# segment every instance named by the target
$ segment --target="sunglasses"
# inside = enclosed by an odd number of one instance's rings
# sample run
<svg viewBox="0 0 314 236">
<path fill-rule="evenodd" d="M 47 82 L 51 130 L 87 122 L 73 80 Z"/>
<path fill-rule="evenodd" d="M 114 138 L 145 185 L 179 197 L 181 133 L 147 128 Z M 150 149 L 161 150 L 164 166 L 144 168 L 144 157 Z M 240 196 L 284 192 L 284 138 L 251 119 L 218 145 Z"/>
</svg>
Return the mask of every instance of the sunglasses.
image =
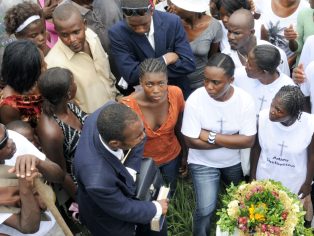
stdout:
<svg viewBox="0 0 314 236">
<path fill-rule="evenodd" d="M 143 16 L 147 14 L 150 10 L 152 5 L 148 5 L 150 6 L 139 8 L 134 8 L 122 7 L 122 11 L 124 15 L 128 17 L 133 16 Z"/>
<path fill-rule="evenodd" d="M 9 138 L 8 135 L 6 127 L 5 129 L 5 134 L 3 138 L 0 142 L 0 149 L 4 148 L 6 145 Z"/>
</svg>

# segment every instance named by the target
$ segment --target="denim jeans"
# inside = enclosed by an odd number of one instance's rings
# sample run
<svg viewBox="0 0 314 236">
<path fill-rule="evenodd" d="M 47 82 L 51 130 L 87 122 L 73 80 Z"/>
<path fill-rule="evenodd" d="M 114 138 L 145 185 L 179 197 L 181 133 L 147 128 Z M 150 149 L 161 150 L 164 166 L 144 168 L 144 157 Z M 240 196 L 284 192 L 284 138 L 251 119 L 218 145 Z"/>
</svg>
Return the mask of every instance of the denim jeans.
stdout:
<svg viewBox="0 0 314 236">
<path fill-rule="evenodd" d="M 172 197 L 175 191 L 176 187 L 177 179 L 179 168 L 180 159 L 181 158 L 177 157 L 176 158 L 167 163 L 163 164 L 159 166 L 159 169 L 164 180 L 166 184 L 170 186 L 170 197 Z"/>
<path fill-rule="evenodd" d="M 195 164 L 189 164 L 189 168 L 192 178 L 194 187 L 196 202 L 196 207 L 193 218 L 193 236 L 205 236 L 210 234 L 210 226 L 211 224 L 210 219 L 212 215 L 216 208 L 217 198 L 219 190 L 221 180 L 227 185 L 231 184 L 232 181 L 236 185 L 243 180 L 243 174 L 241 166 L 241 162 L 239 164 L 232 166 L 224 168 L 216 168 Z"/>
</svg>

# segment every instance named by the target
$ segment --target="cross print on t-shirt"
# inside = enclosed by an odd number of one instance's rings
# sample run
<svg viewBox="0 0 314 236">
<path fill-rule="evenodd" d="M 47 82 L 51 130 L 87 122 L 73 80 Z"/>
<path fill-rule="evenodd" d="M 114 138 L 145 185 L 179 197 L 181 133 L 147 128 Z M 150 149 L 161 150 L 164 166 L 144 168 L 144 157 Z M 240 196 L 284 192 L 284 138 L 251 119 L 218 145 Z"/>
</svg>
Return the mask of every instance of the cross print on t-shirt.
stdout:
<svg viewBox="0 0 314 236">
<path fill-rule="evenodd" d="M 282 156 L 283 152 L 283 149 L 288 146 L 283 144 L 285 143 L 283 140 L 282 144 L 277 144 L 280 146 L 281 146 L 280 156 Z"/>
<path fill-rule="evenodd" d="M 262 95 L 264 96 L 257 99 L 261 101 L 259 111 L 261 111 L 263 107 L 264 102 L 268 101 L 266 100 L 264 95 Z"/>
<path fill-rule="evenodd" d="M 220 133 L 224 132 L 223 131 L 223 123 L 226 121 L 222 119 L 224 118 L 222 118 L 216 122 L 220 123 Z"/>
</svg>

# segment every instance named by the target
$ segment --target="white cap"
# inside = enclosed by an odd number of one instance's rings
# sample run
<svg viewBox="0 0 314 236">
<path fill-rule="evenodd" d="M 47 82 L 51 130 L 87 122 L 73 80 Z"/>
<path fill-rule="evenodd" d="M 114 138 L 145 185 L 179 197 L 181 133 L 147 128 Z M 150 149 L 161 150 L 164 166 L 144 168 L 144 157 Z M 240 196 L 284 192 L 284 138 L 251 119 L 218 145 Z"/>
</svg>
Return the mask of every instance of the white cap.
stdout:
<svg viewBox="0 0 314 236">
<path fill-rule="evenodd" d="M 196 12 L 200 13 L 205 12 L 209 10 L 209 0 L 171 0 L 172 3 L 178 7 L 187 11 L 194 12 Z"/>
</svg>

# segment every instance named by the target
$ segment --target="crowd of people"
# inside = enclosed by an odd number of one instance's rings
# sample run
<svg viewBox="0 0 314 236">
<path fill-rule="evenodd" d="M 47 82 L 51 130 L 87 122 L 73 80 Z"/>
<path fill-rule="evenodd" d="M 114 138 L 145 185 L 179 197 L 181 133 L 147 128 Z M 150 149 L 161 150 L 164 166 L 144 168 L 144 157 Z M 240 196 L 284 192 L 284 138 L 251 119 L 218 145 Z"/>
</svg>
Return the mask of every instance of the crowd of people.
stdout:
<svg viewBox="0 0 314 236">
<path fill-rule="evenodd" d="M 305 226 L 310 228 L 313 217 L 314 190 L 312 184 L 314 173 L 314 110 L 313 106 L 314 90 L 314 34 L 313 26 L 314 6 L 313 0 L 84 0 L 40 0 L 36 1 L 21 1 L 8 7 L 5 12 L 3 22 L 7 36 L 13 36 L 14 40 L 6 45 L 1 55 L 0 144 L 0 235 L 7 235 L 77 235 L 135 236 L 167 236 L 167 219 L 158 232 L 150 230 L 149 223 L 167 214 L 168 207 L 176 193 L 177 178 L 189 176 L 192 180 L 196 204 L 193 219 L 193 236 L 210 236 L 213 214 L 216 210 L 220 188 L 245 181 L 271 179 L 280 182 L 301 199 L 305 210 Z M 147 201 L 136 198 L 137 184 L 143 158 L 152 158 L 170 192 L 167 198 Z M 49 190 L 46 195 L 55 195 L 56 213 L 38 188 L 38 179 L 46 181 Z"/>
</svg>

